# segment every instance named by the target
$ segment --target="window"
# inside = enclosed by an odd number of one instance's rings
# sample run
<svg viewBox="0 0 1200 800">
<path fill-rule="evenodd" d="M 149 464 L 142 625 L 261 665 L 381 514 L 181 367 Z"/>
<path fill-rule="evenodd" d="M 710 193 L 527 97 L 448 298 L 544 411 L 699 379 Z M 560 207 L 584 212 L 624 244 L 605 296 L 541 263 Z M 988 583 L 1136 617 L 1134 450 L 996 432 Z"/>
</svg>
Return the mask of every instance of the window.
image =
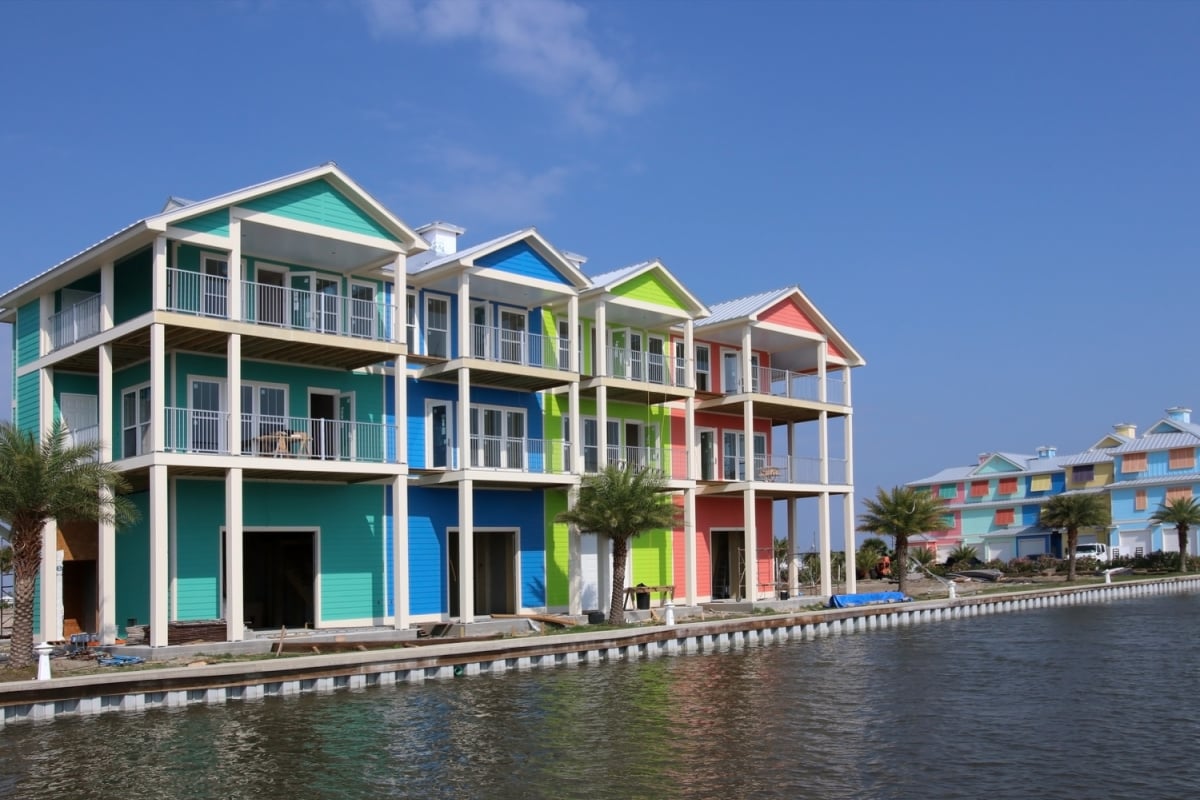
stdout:
<svg viewBox="0 0 1200 800">
<path fill-rule="evenodd" d="M 406 296 L 406 312 L 405 316 L 406 324 L 406 343 L 410 352 L 415 350 L 417 343 L 417 299 L 415 293 L 408 293 Z"/>
<path fill-rule="evenodd" d="M 426 296 L 425 332 L 426 354 L 433 357 L 449 358 L 449 304 L 447 299 L 443 297 Z"/>
<path fill-rule="evenodd" d="M 648 335 L 647 340 L 647 346 L 648 350 L 646 355 L 647 365 L 647 381 L 653 384 L 661 385 L 666 383 L 666 378 L 664 340 L 661 336 Z"/>
<path fill-rule="evenodd" d="M 223 380 L 211 379 L 192 379 L 191 384 L 191 403 L 188 412 L 190 423 L 187 442 L 173 442 L 168 444 L 178 447 L 182 447 L 191 452 L 201 452 L 216 453 L 224 452 L 225 428 L 223 421 Z M 176 431 L 176 437 L 182 432 Z"/>
<path fill-rule="evenodd" d="M 584 473 L 597 473 L 599 462 L 598 439 L 598 424 L 596 418 L 584 418 L 583 423 L 583 437 Z"/>
<path fill-rule="evenodd" d="M 425 455 L 425 463 L 428 468 L 438 469 L 453 468 L 455 464 L 453 449 L 453 404 L 449 401 L 426 400 L 425 414 L 427 451 Z"/>
<path fill-rule="evenodd" d="M 470 429 L 472 466 L 477 467 L 505 469 L 523 469 L 525 465 L 525 413 L 523 409 L 510 409 L 480 406 L 470 408 Z"/>
<path fill-rule="evenodd" d="M 565 320 L 559 320 L 557 324 L 558 340 L 557 345 L 558 361 L 557 368 L 563 370 L 569 369 L 570 346 L 569 333 L 569 323 Z"/>
<path fill-rule="evenodd" d="M 939 498 L 947 500 L 954 500 L 957 496 L 957 484 L 944 484 L 939 487 Z"/>
<path fill-rule="evenodd" d="M 149 432 L 151 415 L 150 386 L 146 385 L 126 391 L 122 395 L 122 457 L 127 458 L 149 452 L 150 448 Z"/>
<path fill-rule="evenodd" d="M 673 344 L 674 360 L 674 386 L 687 387 L 686 355 L 685 343 L 681 340 L 675 340 Z"/>
<path fill-rule="evenodd" d="M 291 431 L 295 430 L 287 415 L 286 387 L 243 383 L 241 389 L 242 428 L 241 432 L 243 452 L 267 454 L 275 452 L 279 445 L 275 439 L 281 431 Z"/>
<path fill-rule="evenodd" d="M 1036 475 L 1031 477 L 1030 488 L 1030 492 L 1042 492 L 1051 490 L 1052 486 L 1051 475 Z"/>
<path fill-rule="evenodd" d="M 1014 509 L 1010 508 L 1005 509 L 997 509 L 995 513 L 995 525 L 1002 526 L 1012 525 L 1014 523 L 1015 517 Z"/>
<path fill-rule="evenodd" d="M 1185 499 L 1192 499 L 1192 488 L 1189 486 L 1182 487 L 1171 487 L 1166 490 L 1165 501 L 1168 505 L 1176 500 Z"/>
<path fill-rule="evenodd" d="M 1015 494 L 1017 491 L 1017 477 L 1011 477 L 1009 478 L 1001 478 L 999 481 L 998 494 L 1007 495 Z"/>
<path fill-rule="evenodd" d="M 351 284 L 350 318 L 351 322 L 350 331 L 352 336 L 362 338 L 376 338 L 375 323 L 376 316 L 375 287 L 369 284 L 356 283 Z"/>
<path fill-rule="evenodd" d="M 227 256 L 220 256 L 205 254 L 201 258 L 201 310 L 204 315 L 224 318 L 228 318 L 228 270 L 229 264 Z"/>
<path fill-rule="evenodd" d="M 974 498 L 983 497 L 988 494 L 989 482 L 985 480 L 983 481 L 973 481 L 970 486 L 970 497 Z"/>
<path fill-rule="evenodd" d="M 499 339 L 500 361 L 511 364 L 527 364 L 528 360 L 525 355 L 526 349 L 526 312 L 501 309 L 499 314 L 500 322 Z"/>
<path fill-rule="evenodd" d="M 1173 470 L 1180 469 L 1193 469 L 1195 466 L 1195 448 L 1178 448 L 1169 450 L 1168 465 L 1169 469 Z"/>
<path fill-rule="evenodd" d="M 1075 466 L 1072 471 L 1072 480 L 1076 483 L 1085 483 L 1094 480 L 1094 465 Z"/>
<path fill-rule="evenodd" d="M 946 514 L 942 516 L 942 530 L 947 530 L 945 531 L 953 530 L 955 526 L 955 518 L 953 514 Z"/>
<path fill-rule="evenodd" d="M 1122 456 L 1122 472 L 1127 473 L 1135 473 L 1147 471 L 1147 453 L 1142 453 L 1130 453 Z"/>
<path fill-rule="evenodd" d="M 711 391 L 711 353 L 709 345 L 703 345 L 697 344 L 695 348 L 696 389 L 703 392 L 707 392 Z"/>
<path fill-rule="evenodd" d="M 1134 501 L 1134 511 L 1145 511 L 1147 507 L 1147 490 L 1143 489 L 1136 490 Z"/>
</svg>

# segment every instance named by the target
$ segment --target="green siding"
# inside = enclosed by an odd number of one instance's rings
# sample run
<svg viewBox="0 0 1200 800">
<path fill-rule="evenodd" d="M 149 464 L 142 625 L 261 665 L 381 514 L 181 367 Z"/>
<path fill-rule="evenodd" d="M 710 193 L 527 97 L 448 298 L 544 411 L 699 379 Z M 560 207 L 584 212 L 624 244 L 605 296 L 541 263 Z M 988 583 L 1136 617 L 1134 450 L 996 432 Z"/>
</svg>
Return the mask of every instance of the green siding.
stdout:
<svg viewBox="0 0 1200 800">
<path fill-rule="evenodd" d="M 320 617 L 326 623 L 342 620 L 378 619 L 385 615 L 385 539 L 383 531 L 384 488 L 376 486 L 331 486 L 300 483 L 245 483 L 244 488 L 244 525 L 248 528 L 319 529 Z M 176 530 L 178 619 L 210 619 L 220 614 L 221 530 L 224 525 L 225 490 L 223 481 L 179 480 L 176 489 Z"/>
<path fill-rule="evenodd" d="M 649 585 L 668 585 L 673 583 L 672 542 L 672 535 L 670 531 L 660 529 L 645 533 L 631 540 L 630 553 L 630 584 L 635 585 L 642 583 Z"/>
<path fill-rule="evenodd" d="M 226 207 L 204 215 L 175 222 L 174 226 L 188 230 L 224 237 L 229 237 L 229 211 Z"/>
<path fill-rule="evenodd" d="M 23 431 L 40 432 L 40 381 L 38 372 L 32 372 L 21 376 L 17 379 L 15 421 L 16 425 Z"/>
<path fill-rule="evenodd" d="M 569 580 L 568 576 L 569 544 L 569 526 L 565 523 L 554 522 L 555 516 L 567 508 L 567 493 L 563 491 L 547 491 L 543 494 L 545 498 L 546 540 L 546 602 L 548 606 L 567 606 L 569 602 Z"/>
<path fill-rule="evenodd" d="M 686 306 L 680 298 L 669 288 L 659 270 L 652 270 L 619 285 L 613 289 L 613 295 L 680 310 L 686 310 Z"/>
<path fill-rule="evenodd" d="M 339 191 L 322 178 L 269 195 L 253 199 L 241 204 L 244 208 L 355 233 L 398 241 L 396 237 Z"/>
<path fill-rule="evenodd" d="M 130 619 L 135 619 L 137 624 L 148 624 L 150 620 L 149 577 L 149 492 L 139 492 L 127 495 L 138 511 L 138 517 L 136 521 L 118 531 L 116 537 L 116 621 L 119 628 L 123 628 Z"/>
<path fill-rule="evenodd" d="M 117 262 L 114 266 L 114 324 L 119 325 L 148 312 L 152 309 L 153 279 L 153 252 L 148 248 L 132 255 L 128 258 Z"/>
<path fill-rule="evenodd" d="M 35 300 L 18 308 L 15 329 L 15 342 L 16 362 L 19 367 L 36 360 L 40 355 L 40 300 Z"/>
</svg>

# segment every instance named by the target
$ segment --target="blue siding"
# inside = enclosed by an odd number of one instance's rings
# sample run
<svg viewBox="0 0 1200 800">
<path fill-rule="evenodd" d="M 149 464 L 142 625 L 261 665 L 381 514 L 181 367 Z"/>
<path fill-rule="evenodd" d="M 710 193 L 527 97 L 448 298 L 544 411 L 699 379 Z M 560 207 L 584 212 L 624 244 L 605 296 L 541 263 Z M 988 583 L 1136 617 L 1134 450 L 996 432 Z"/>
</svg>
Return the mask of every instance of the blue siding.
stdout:
<svg viewBox="0 0 1200 800">
<path fill-rule="evenodd" d="M 1025 505 L 1021 507 L 1021 521 L 1023 525 L 1028 526 L 1036 525 L 1039 518 L 1040 507 L 1036 505 Z"/>
<path fill-rule="evenodd" d="M 408 437 L 408 462 L 414 468 L 425 468 L 426 434 L 425 404 L 427 399 L 457 402 L 458 393 L 456 384 L 417 381 L 410 377 L 408 388 L 406 432 Z M 519 408 L 526 411 L 526 437 L 530 439 L 544 439 L 544 414 L 537 394 L 484 387 L 472 386 L 470 392 L 471 404 L 510 408 Z M 452 425 L 452 446 L 457 446 L 459 439 L 456 409 Z"/>
<path fill-rule="evenodd" d="M 570 281 L 543 258 L 526 242 L 518 242 L 493 253 L 483 256 L 476 260 L 476 264 L 497 269 L 517 275 L 565 285 L 571 285 Z"/>
</svg>

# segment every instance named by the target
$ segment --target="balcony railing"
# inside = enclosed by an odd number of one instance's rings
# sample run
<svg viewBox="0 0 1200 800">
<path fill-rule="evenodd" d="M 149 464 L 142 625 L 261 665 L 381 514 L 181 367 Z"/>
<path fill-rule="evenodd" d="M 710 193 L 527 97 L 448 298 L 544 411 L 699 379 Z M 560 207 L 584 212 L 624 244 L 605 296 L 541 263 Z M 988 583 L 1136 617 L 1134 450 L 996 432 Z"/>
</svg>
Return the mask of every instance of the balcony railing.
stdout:
<svg viewBox="0 0 1200 800">
<path fill-rule="evenodd" d="M 534 367 L 565 370 L 569 368 L 569 363 L 562 358 L 567 354 L 560 346 L 559 337 L 539 334 L 493 326 L 475 324 L 471 326 L 471 357 L 491 362 Z"/>
<path fill-rule="evenodd" d="M 326 333 L 380 341 L 391 341 L 391 309 L 383 300 L 358 298 L 294 288 L 242 281 L 242 317 L 244 321 L 287 329 Z M 225 319 L 231 317 L 228 297 L 229 281 L 227 277 L 171 268 L 167 270 L 167 310 L 189 314 Z"/>
<path fill-rule="evenodd" d="M 97 334 L 100 330 L 100 314 L 101 308 L 100 295 L 97 294 L 66 308 L 50 317 L 51 351 L 60 348 Z"/>
<path fill-rule="evenodd" d="M 608 376 L 612 377 L 657 385 L 687 387 L 687 359 L 617 347 L 613 347 L 608 350 L 610 367 Z"/>
<path fill-rule="evenodd" d="M 821 379 L 818 375 L 764 367 L 754 367 L 749 391 L 758 394 L 766 394 L 770 396 L 820 402 L 820 390 Z M 845 395 L 845 383 L 843 378 L 835 374 L 826 374 L 825 379 L 826 396 L 825 402 L 835 404 L 843 404 Z M 724 394 L 732 394 L 744 391 L 743 385 L 725 388 Z"/>
<path fill-rule="evenodd" d="M 541 474 L 563 474 L 569 471 L 569 447 L 564 447 L 563 443 L 537 439 L 471 435 L 470 443 L 471 467 L 477 469 L 490 469 Z"/>
<path fill-rule="evenodd" d="M 750 459 L 751 470 L 749 479 L 771 483 L 797 483 L 822 485 L 820 463 L 820 459 L 815 457 L 776 455 L 759 455 Z M 747 480 L 747 459 L 730 457 L 722 460 L 721 469 L 721 479 L 735 481 Z M 846 460 L 832 458 L 827 460 L 827 484 L 834 484 L 838 485 L 846 483 Z"/>
<path fill-rule="evenodd" d="M 381 423 L 315 418 L 243 414 L 239 442 L 229 443 L 229 412 L 178 408 L 167 408 L 166 413 L 165 446 L 168 451 L 185 453 L 237 455 L 375 463 L 396 463 L 397 446 L 396 428 Z"/>
<path fill-rule="evenodd" d="M 649 468 L 662 470 L 670 476 L 671 464 L 670 454 L 657 447 L 639 447 L 615 445 L 606 445 L 606 457 L 603 465 L 599 462 L 600 448 L 596 445 L 585 445 L 583 449 L 584 465 L 584 474 L 594 474 L 599 472 L 603 466 L 631 466 L 638 468 Z"/>
</svg>

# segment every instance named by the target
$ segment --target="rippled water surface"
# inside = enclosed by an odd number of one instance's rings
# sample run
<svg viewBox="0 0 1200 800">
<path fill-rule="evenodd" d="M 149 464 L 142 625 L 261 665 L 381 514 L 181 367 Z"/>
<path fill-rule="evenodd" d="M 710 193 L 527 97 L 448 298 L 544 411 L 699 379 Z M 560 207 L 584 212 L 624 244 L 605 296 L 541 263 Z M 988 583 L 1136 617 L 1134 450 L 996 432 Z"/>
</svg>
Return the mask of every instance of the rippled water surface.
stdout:
<svg viewBox="0 0 1200 800">
<path fill-rule="evenodd" d="M 1200 595 L 1181 595 L 995 616 L 712 654 L 522 673 L 207 707 L 11 726 L 0 733 L 0 798 L 231 798 L 522 797 L 639 798 L 1181 798 L 1194 796 L 1200 783 L 1197 633 Z"/>
</svg>

